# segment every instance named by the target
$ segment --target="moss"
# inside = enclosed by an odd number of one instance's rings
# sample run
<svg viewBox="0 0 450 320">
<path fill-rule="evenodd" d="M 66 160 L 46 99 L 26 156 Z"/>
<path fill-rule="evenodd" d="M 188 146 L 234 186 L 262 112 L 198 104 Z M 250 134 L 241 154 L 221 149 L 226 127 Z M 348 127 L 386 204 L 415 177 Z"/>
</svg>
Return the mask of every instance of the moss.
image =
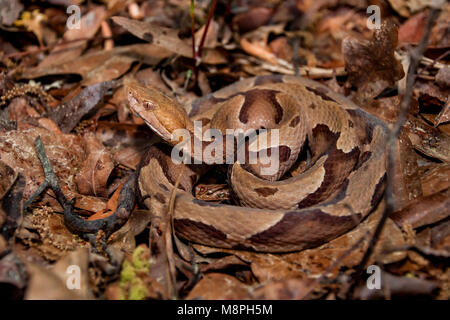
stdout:
<svg viewBox="0 0 450 320">
<path fill-rule="evenodd" d="M 120 299 L 140 300 L 145 299 L 149 293 L 144 280 L 140 277 L 147 277 L 150 267 L 149 255 L 148 248 L 144 245 L 137 247 L 130 258 L 125 260 L 122 265 L 120 280 Z"/>
<path fill-rule="evenodd" d="M 138 246 L 134 251 L 132 257 L 132 263 L 135 268 L 143 271 L 144 270 L 148 270 L 150 266 L 148 251 L 148 249 L 145 245 L 143 246 Z"/>
<path fill-rule="evenodd" d="M 134 268 L 130 262 L 126 260 L 125 260 L 122 267 L 120 281 L 122 283 L 120 284 L 129 282 L 136 278 L 136 273 Z"/>
<path fill-rule="evenodd" d="M 145 299 L 148 295 L 148 289 L 140 278 L 135 278 L 135 279 L 132 284 L 129 291 L 129 297 L 127 297 L 131 300 L 140 300 Z"/>
</svg>

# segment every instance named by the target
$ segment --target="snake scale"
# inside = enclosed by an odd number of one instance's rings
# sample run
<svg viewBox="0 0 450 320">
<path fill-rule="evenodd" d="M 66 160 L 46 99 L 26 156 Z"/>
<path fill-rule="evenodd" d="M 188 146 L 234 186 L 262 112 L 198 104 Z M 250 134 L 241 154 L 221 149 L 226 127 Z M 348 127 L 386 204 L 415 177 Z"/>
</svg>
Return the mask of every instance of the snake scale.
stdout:
<svg viewBox="0 0 450 320">
<path fill-rule="evenodd" d="M 135 82 L 127 86 L 128 99 L 131 109 L 144 120 L 151 129 L 167 143 L 163 145 L 153 145 L 143 158 L 139 167 L 138 185 L 144 204 L 156 213 L 167 209 L 171 192 L 179 176 L 179 186 L 174 203 L 173 218 L 174 230 L 178 236 L 192 242 L 215 247 L 249 250 L 261 252 L 290 252 L 317 246 L 341 235 L 360 223 L 380 202 L 384 192 L 386 176 L 386 153 L 387 129 L 379 119 L 361 109 L 347 98 L 332 91 L 324 85 L 308 79 L 292 76 L 271 75 L 245 79 L 196 100 L 189 106 L 184 107 L 176 101 L 154 88 L 141 86 Z M 247 155 L 252 152 L 259 154 L 264 150 L 268 156 L 277 149 L 279 168 L 277 172 L 270 174 L 263 173 L 262 169 L 268 167 L 260 162 L 255 164 L 237 161 L 229 166 L 228 181 L 240 206 L 207 202 L 196 199 L 192 194 L 193 187 L 205 170 L 207 159 L 203 158 L 203 164 L 175 164 L 171 157 L 172 148 L 181 140 L 173 138 L 174 129 L 184 129 L 193 134 L 189 143 L 207 147 L 212 143 L 194 132 L 194 121 L 201 121 L 204 128 L 216 128 L 225 134 L 226 129 L 261 130 L 268 138 L 276 129 L 279 134 L 277 145 L 246 142 L 244 147 Z M 300 170 L 292 170 L 292 166 L 298 165 L 299 154 L 308 147 L 311 155 Z M 227 150 L 235 150 L 226 146 L 223 157 L 228 156 Z M 211 153 L 220 159 L 222 154 Z"/>
</svg>

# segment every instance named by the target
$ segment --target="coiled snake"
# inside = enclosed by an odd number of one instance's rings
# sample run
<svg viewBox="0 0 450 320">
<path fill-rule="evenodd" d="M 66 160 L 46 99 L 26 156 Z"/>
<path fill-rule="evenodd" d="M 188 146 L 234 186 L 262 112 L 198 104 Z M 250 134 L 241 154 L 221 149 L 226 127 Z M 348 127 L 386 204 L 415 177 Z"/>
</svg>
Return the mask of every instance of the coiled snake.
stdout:
<svg viewBox="0 0 450 320">
<path fill-rule="evenodd" d="M 154 88 L 144 87 L 134 83 L 128 86 L 128 100 L 133 111 L 143 118 L 149 127 L 167 143 L 166 147 L 152 146 L 141 162 L 138 182 L 141 195 L 146 205 L 157 213 L 166 210 L 175 180 L 181 175 L 179 189 L 174 203 L 173 216 L 174 228 L 178 236 L 193 242 L 216 247 L 251 250 L 263 252 L 286 252 L 300 250 L 322 244 L 344 233 L 354 227 L 376 207 L 383 195 L 386 175 L 386 152 L 387 130 L 380 120 L 364 111 L 345 97 L 312 80 L 291 76 L 274 76 L 257 77 L 243 80 L 199 99 L 186 108 Z M 265 146 L 249 141 L 244 146 L 247 156 L 253 152 L 258 155 L 264 150 L 268 156 L 277 149 L 279 169 L 275 173 L 267 174 L 262 170 L 268 167 L 260 162 L 254 164 L 239 160 L 230 165 L 229 183 L 241 206 L 212 203 L 198 200 L 192 196 L 192 189 L 206 165 L 177 164 L 172 161 L 171 150 L 180 140 L 173 135 L 176 129 L 185 129 L 192 137 L 186 145 L 199 145 L 206 149 L 212 143 L 194 132 L 194 120 L 202 121 L 203 129 L 214 128 L 223 133 L 225 143 L 226 129 L 261 130 L 267 139 L 277 130 L 279 139 L 276 146 L 270 143 Z M 296 162 L 301 150 L 309 146 L 311 157 L 303 170 L 286 179 L 286 174 Z M 216 159 L 229 158 L 231 147 L 226 146 L 221 153 L 211 153 Z M 189 159 L 198 160 L 192 153 Z M 206 157 L 203 162 L 211 160 Z"/>
</svg>

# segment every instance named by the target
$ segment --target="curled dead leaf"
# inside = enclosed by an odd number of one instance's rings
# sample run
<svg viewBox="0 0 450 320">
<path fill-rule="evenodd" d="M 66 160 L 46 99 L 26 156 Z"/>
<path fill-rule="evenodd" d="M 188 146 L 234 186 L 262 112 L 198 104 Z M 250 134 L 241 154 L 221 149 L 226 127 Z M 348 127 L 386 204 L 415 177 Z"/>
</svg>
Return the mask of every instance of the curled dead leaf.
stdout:
<svg viewBox="0 0 450 320">
<path fill-rule="evenodd" d="M 86 135 L 84 138 L 86 145 L 87 153 L 87 157 L 82 166 L 80 171 L 76 174 L 75 179 L 79 192 L 86 195 L 91 195 L 104 197 L 108 197 L 107 182 L 109 177 L 114 167 L 111 154 L 109 152 L 97 138 L 93 135 Z"/>
<path fill-rule="evenodd" d="M 381 28 L 376 30 L 371 41 L 362 40 L 352 37 L 346 37 L 342 43 L 342 50 L 344 57 L 346 69 L 348 73 L 350 83 L 354 86 L 358 88 L 357 95 L 360 101 L 364 101 L 375 97 L 383 91 L 387 86 L 392 86 L 405 75 L 402 65 L 398 62 L 394 56 L 394 51 L 397 45 L 398 39 L 397 33 L 398 27 L 387 19 L 382 25 Z"/>
</svg>

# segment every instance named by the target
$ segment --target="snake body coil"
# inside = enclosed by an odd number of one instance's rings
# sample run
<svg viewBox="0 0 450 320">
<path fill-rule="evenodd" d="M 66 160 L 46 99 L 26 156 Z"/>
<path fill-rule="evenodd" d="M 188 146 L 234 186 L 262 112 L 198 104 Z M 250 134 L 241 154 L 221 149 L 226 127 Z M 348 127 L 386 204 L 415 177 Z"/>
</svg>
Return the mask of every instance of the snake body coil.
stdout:
<svg viewBox="0 0 450 320">
<path fill-rule="evenodd" d="M 300 250 L 322 244 L 346 232 L 355 226 L 377 206 L 384 192 L 386 168 L 386 150 L 387 130 L 380 120 L 364 111 L 349 100 L 318 83 L 307 79 L 290 76 L 261 76 L 241 81 L 195 101 L 187 109 L 155 89 L 142 87 L 136 84 L 128 86 L 128 97 L 131 108 L 144 119 L 153 131 L 168 143 L 166 147 L 152 146 L 141 162 L 139 177 L 139 189 L 146 205 L 155 212 L 165 212 L 176 178 L 181 174 L 180 185 L 181 192 L 177 194 L 174 207 L 174 227 L 177 235 L 192 242 L 218 247 L 251 250 L 265 252 L 286 252 Z M 171 158 L 171 148 L 180 141 L 172 137 L 175 129 L 184 129 L 193 134 L 188 144 L 200 143 L 205 148 L 212 143 L 195 134 L 193 127 L 196 120 L 201 122 L 205 128 L 216 128 L 225 134 L 226 129 L 265 129 L 266 139 L 276 131 L 279 135 L 278 145 L 266 145 L 263 149 L 268 154 L 277 147 L 279 170 L 272 174 L 264 174 L 262 163 L 251 164 L 237 161 L 230 167 L 229 182 L 241 205 L 237 206 L 211 203 L 195 199 L 192 195 L 192 188 L 204 170 L 204 165 L 175 164 Z M 312 155 L 310 161 L 303 163 L 304 169 L 295 171 L 290 178 L 282 178 L 297 162 L 299 154 L 305 147 L 306 140 Z M 260 144 L 248 142 L 245 146 L 247 153 L 263 151 Z M 224 159 L 228 149 L 224 148 Z"/>
</svg>

